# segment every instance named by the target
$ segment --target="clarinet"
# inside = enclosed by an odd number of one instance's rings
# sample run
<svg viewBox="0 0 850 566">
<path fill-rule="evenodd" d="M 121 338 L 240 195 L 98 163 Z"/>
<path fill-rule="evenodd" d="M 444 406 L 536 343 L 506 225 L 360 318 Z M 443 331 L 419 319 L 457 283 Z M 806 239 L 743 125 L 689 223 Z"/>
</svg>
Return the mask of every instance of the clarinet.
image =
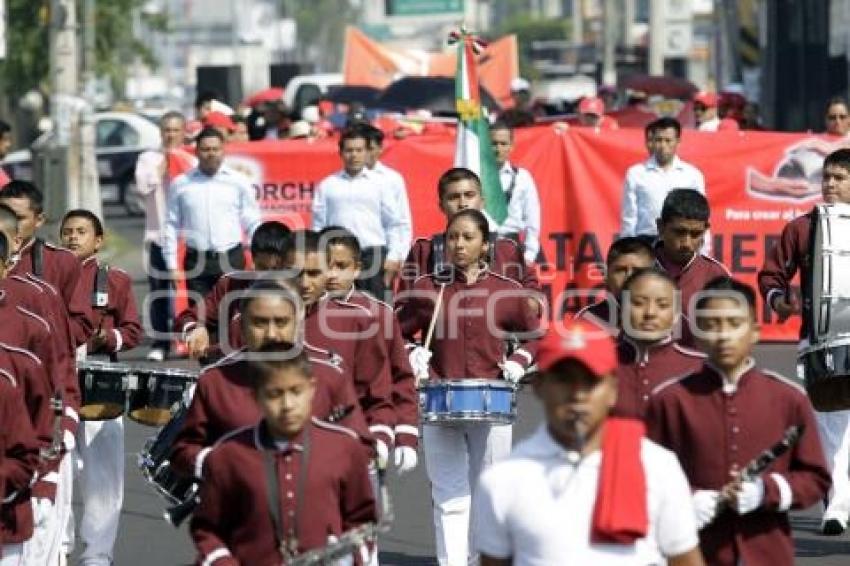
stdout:
<svg viewBox="0 0 850 566">
<path fill-rule="evenodd" d="M 762 452 L 756 457 L 750 461 L 747 465 L 739 474 L 741 481 L 750 481 L 759 475 L 764 471 L 775 461 L 783 455 L 795 445 L 799 440 L 804 430 L 804 425 L 794 425 L 787 428 L 782 438 L 772 446 Z M 716 518 L 721 511 L 729 505 L 731 499 L 722 496 L 718 499 Z"/>
</svg>

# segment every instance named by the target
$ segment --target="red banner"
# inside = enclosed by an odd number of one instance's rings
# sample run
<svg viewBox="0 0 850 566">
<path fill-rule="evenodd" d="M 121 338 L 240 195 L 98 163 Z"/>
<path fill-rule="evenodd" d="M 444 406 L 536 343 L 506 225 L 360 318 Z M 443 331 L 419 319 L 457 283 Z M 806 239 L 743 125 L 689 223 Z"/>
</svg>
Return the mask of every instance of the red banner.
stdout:
<svg viewBox="0 0 850 566">
<path fill-rule="evenodd" d="M 574 311 L 588 302 L 590 297 L 564 297 L 564 290 L 603 288 L 604 255 L 618 229 L 622 183 L 627 167 L 646 158 L 642 130 L 597 131 L 574 127 L 561 134 L 546 126 L 517 130 L 514 162 L 530 170 L 538 185 L 543 210 L 541 277 L 552 303 Z M 839 146 L 840 142 L 812 136 L 758 132 L 729 132 L 707 133 L 685 131 L 680 149 L 681 157 L 699 167 L 705 175 L 712 212 L 713 253 L 736 276 L 754 285 L 766 251 L 777 239 L 783 226 L 792 218 L 809 210 L 819 200 L 822 157 Z M 267 218 L 279 218 L 292 227 L 309 226 L 310 203 L 319 180 L 341 167 L 334 142 L 325 141 L 311 144 L 299 140 L 249 143 L 229 146 L 227 161 L 251 175 Z M 440 174 L 452 164 L 455 138 L 451 135 L 415 136 L 389 143 L 382 161 L 402 172 L 407 182 L 415 235 L 428 236 L 443 229 L 445 220 L 437 205 L 436 186 Z M 769 340 L 796 340 L 798 322 L 777 325 L 762 307 L 763 337 Z"/>
</svg>

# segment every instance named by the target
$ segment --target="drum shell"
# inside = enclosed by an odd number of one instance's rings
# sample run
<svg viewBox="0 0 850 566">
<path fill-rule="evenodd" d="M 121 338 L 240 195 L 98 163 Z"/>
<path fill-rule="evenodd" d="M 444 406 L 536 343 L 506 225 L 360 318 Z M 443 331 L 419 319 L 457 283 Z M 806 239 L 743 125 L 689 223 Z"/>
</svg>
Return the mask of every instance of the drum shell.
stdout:
<svg viewBox="0 0 850 566">
<path fill-rule="evenodd" d="M 77 371 L 81 395 L 80 419 L 86 421 L 110 420 L 121 416 L 125 412 L 127 404 L 128 390 L 135 382 L 131 367 L 124 364 L 119 364 L 94 361 L 86 361 L 77 364 Z"/>
<path fill-rule="evenodd" d="M 144 369 L 138 370 L 138 388 L 130 392 L 128 403 L 128 417 L 141 424 L 149 426 L 164 426 L 170 421 L 185 393 L 196 379 L 197 375 L 189 371 L 169 368 L 170 369 Z"/>
<path fill-rule="evenodd" d="M 171 504 L 178 504 L 184 501 L 191 491 L 194 481 L 190 478 L 180 475 L 171 468 L 170 457 L 175 440 L 184 423 L 188 410 L 186 403 L 181 403 L 174 415 L 156 434 L 147 441 L 143 450 L 139 456 L 139 467 L 146 480 Z"/>
<path fill-rule="evenodd" d="M 480 379 L 460 379 L 427 382 L 420 387 L 420 413 L 422 422 L 428 424 L 450 425 L 471 422 L 497 424 L 512 424 L 516 416 L 516 391 L 513 385 L 503 381 Z"/>
<path fill-rule="evenodd" d="M 822 412 L 829 412 L 850 409 L 850 344 L 805 350 L 798 359 L 798 375 L 804 382 L 807 393 L 815 410 Z"/>
</svg>

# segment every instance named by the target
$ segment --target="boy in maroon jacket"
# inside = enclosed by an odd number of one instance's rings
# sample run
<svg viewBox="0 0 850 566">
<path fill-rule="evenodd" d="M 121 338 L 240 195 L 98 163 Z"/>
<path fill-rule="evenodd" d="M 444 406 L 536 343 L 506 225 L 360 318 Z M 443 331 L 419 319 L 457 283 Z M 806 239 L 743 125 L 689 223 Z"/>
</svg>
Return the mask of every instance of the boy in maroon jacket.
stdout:
<svg viewBox="0 0 850 566">
<path fill-rule="evenodd" d="M 110 361 L 117 361 L 117 352 L 135 348 L 141 340 L 142 331 L 132 291 L 132 280 L 125 271 L 98 263 L 97 254 L 104 242 L 104 230 L 101 220 L 89 210 L 75 209 L 66 213 L 60 225 L 61 243 L 83 263 L 80 287 L 86 290 L 96 328 L 86 345 L 78 351 L 77 359 L 84 359 L 89 356 L 107 356 Z M 84 420 L 77 432 L 75 456 L 82 462 L 82 469 L 77 478 L 82 502 L 82 510 L 79 533 L 84 549 L 80 560 L 107 563 L 111 562 L 123 498 L 124 468 L 124 440 L 123 421 L 121 416 L 105 420 Z M 73 513 L 69 517 L 71 530 L 74 522 Z"/>
<path fill-rule="evenodd" d="M 799 300 L 791 291 L 792 280 L 799 271 L 803 298 L 812 298 L 812 291 L 809 287 L 811 271 L 815 262 L 822 258 L 812 258 L 810 252 L 810 239 L 814 209 L 788 223 L 783 229 L 779 241 L 766 256 L 764 264 L 758 275 L 759 290 L 764 299 L 778 315 L 779 322 L 783 322 L 793 315 L 801 314 L 801 305 Z M 816 418 L 821 439 L 832 475 L 832 490 L 823 516 L 822 529 L 823 534 L 834 536 L 845 532 L 850 514 L 850 415 L 850 410 L 837 410 L 828 412 L 816 411 Z M 822 176 L 822 193 L 824 202 L 830 204 L 850 204 L 850 149 L 840 149 L 825 157 Z M 808 345 L 809 330 L 807 317 L 803 317 L 800 331 L 801 347 Z M 818 405 L 816 395 L 813 402 Z"/>
<path fill-rule="evenodd" d="M 684 346 L 695 347 L 690 318 L 693 298 L 708 282 L 717 277 L 730 275 L 726 267 L 711 257 L 700 253 L 709 227 L 710 210 L 708 201 L 704 195 L 693 189 L 673 189 L 665 198 L 658 224 L 659 239 L 656 245 L 656 264 L 670 275 L 680 291 L 680 302 L 683 315 L 682 334 L 680 341 Z"/>
<path fill-rule="evenodd" d="M 356 288 L 355 283 L 360 275 L 360 246 L 356 236 L 342 227 L 326 227 L 321 233 L 327 242 L 328 271 L 326 288 L 330 295 L 367 308 L 374 313 L 379 326 L 379 334 L 386 342 L 392 378 L 392 399 L 395 411 L 395 436 L 394 463 L 400 474 L 413 470 L 418 463 L 417 449 L 419 429 L 418 395 L 415 388 L 414 378 L 398 320 L 391 306 Z"/>
<path fill-rule="evenodd" d="M 759 339 L 759 325 L 756 320 L 755 292 L 748 285 L 723 277 L 710 282 L 697 303 L 697 336 L 709 360 L 698 372 L 662 384 L 652 396 L 646 420 L 650 438 L 676 453 L 694 491 L 693 500 L 700 531 L 701 548 L 708 564 L 719 566 L 735 566 L 739 564 L 770 564 L 774 566 L 792 566 L 794 562 L 794 545 L 790 535 L 789 510 L 804 509 L 822 500 L 831 484 L 809 399 L 800 387 L 778 375 L 756 368 L 750 353 Z M 801 427 L 802 433 L 795 445 L 754 477 L 742 477 L 741 473 L 753 459 L 782 439 L 785 432 L 792 426 Z"/>
<path fill-rule="evenodd" d="M 275 566 L 309 550 L 320 549 L 345 532 L 377 521 L 374 496 L 369 477 L 367 458 L 353 431 L 310 417 L 315 384 L 310 365 L 303 353 L 290 359 L 258 363 L 253 373 L 254 393 L 263 417 L 258 424 L 237 430 L 217 444 L 207 458 L 205 478 L 199 496 L 200 502 L 191 521 L 190 531 L 199 554 L 198 563 L 213 566 L 234 566 L 238 565 Z M 361 549 L 352 548 L 352 556 Z"/>
</svg>

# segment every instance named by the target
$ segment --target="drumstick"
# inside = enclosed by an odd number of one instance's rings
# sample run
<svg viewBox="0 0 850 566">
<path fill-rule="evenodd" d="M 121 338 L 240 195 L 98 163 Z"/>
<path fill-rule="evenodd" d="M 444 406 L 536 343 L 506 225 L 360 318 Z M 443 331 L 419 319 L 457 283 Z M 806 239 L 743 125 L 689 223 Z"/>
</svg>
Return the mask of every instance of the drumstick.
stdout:
<svg viewBox="0 0 850 566">
<path fill-rule="evenodd" d="M 434 306 L 434 310 L 425 339 L 424 346 L 425 349 L 429 349 L 435 328 L 437 319 L 442 302 L 445 286 L 444 284 L 440 286 L 440 290 Z"/>
</svg>

